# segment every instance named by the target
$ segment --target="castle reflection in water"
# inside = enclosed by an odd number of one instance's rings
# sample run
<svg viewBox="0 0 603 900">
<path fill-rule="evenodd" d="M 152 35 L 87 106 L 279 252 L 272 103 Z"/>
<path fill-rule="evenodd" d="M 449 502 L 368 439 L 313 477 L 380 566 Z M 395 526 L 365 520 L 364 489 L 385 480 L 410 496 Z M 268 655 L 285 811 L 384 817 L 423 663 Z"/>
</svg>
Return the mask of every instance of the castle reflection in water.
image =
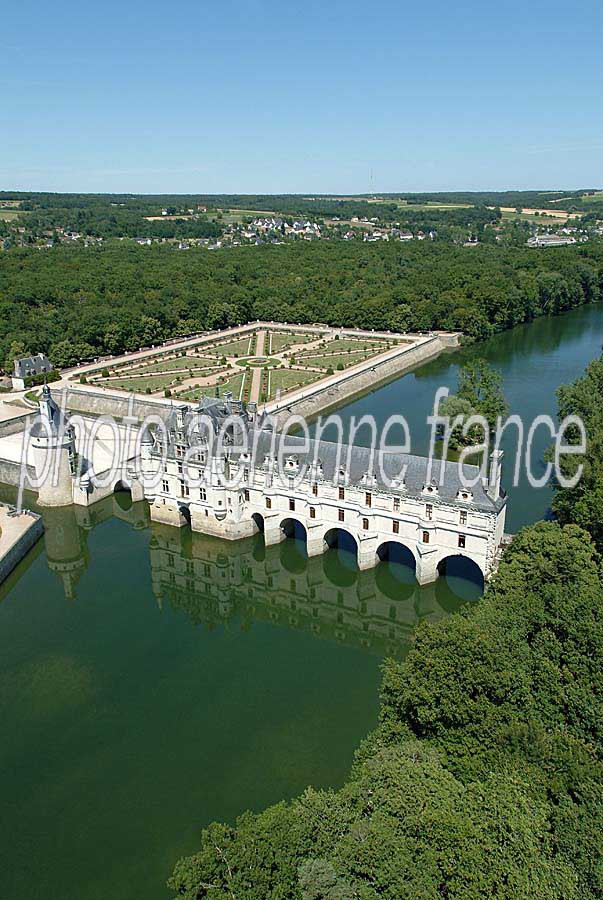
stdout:
<svg viewBox="0 0 603 900">
<path fill-rule="evenodd" d="M 47 565 L 61 580 L 66 599 L 77 600 L 78 585 L 89 563 L 88 534 L 98 525 L 115 516 L 137 530 L 150 530 L 149 548 L 152 588 L 158 607 L 183 611 L 192 623 L 211 629 L 220 626 L 248 629 L 256 622 L 267 622 L 287 628 L 300 629 L 321 638 L 361 647 L 379 655 L 401 656 L 406 651 L 419 620 L 435 621 L 480 595 L 479 587 L 461 578 L 443 577 L 436 582 L 420 588 L 411 569 L 401 563 L 383 562 L 374 570 L 358 571 L 354 554 L 332 548 L 323 556 L 308 558 L 303 543 L 292 538 L 266 549 L 261 534 L 235 543 L 150 522 L 147 503 L 130 503 L 128 494 L 117 494 L 89 507 L 43 508 Z"/>
</svg>

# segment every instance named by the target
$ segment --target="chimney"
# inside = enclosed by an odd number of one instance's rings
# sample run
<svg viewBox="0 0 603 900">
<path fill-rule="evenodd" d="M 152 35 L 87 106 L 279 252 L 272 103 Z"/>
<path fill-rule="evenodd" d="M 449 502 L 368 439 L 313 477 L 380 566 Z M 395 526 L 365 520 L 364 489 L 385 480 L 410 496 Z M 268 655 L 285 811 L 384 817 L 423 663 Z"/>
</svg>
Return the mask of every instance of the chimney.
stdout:
<svg viewBox="0 0 603 900">
<path fill-rule="evenodd" d="M 490 457 L 490 465 L 487 494 L 490 499 L 495 502 L 500 498 L 501 486 L 502 458 L 504 454 L 502 450 L 497 450 L 493 451 Z"/>
</svg>

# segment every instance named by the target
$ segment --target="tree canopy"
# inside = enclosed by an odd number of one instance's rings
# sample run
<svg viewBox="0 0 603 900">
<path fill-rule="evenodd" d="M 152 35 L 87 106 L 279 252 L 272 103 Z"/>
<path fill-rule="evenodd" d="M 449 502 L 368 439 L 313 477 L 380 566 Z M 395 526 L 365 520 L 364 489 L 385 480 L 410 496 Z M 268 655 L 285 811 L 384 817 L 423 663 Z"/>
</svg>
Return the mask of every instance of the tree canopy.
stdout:
<svg viewBox="0 0 603 900">
<path fill-rule="evenodd" d="M 180 898 L 278 898 L 457 899 L 498 897 L 510 900 L 595 900 L 603 890 L 601 815 L 603 811 L 603 700 L 601 666 L 603 658 L 603 586 L 598 558 L 585 532 L 576 526 L 541 523 L 521 531 L 505 554 L 494 583 L 483 600 L 439 624 L 420 624 L 415 645 L 405 661 L 385 663 L 379 728 L 361 745 L 349 780 L 340 791 L 308 791 L 290 803 L 281 803 L 259 814 L 246 813 L 232 826 L 213 824 L 202 832 L 200 852 L 178 863 L 170 883 Z"/>
<path fill-rule="evenodd" d="M 367 244 L 341 241 L 179 252 L 161 244 L 148 247 L 110 241 L 101 247 L 58 246 L 48 250 L 16 248 L 0 254 L 0 358 L 6 360 L 11 343 L 18 342 L 31 352 L 45 352 L 63 366 L 93 355 L 122 352 L 201 329 L 215 329 L 255 319 L 308 323 L 313 322 L 378 329 L 426 331 L 437 328 L 463 331 L 470 339 L 480 339 L 540 315 L 564 310 L 600 299 L 603 280 L 603 244 L 598 242 L 541 253 L 522 247 L 483 244 L 471 249 L 436 242 Z"/>
</svg>

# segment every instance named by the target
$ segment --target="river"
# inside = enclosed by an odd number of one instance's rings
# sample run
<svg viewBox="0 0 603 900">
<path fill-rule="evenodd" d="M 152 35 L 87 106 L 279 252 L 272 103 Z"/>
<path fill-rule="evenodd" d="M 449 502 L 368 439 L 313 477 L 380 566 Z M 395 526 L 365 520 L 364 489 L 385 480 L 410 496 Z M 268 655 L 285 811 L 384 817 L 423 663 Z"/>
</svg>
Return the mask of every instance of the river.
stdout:
<svg viewBox="0 0 603 900">
<path fill-rule="evenodd" d="M 18 900 L 132 900 L 166 900 L 165 881 L 177 857 L 195 851 L 200 827 L 214 819 L 231 821 L 247 808 L 258 810 L 309 785 L 336 786 L 344 781 L 355 747 L 376 722 L 380 664 L 384 656 L 404 657 L 418 621 L 435 621 L 478 597 L 476 584 L 451 575 L 420 589 L 403 566 L 384 562 L 375 570 L 359 573 L 345 552 L 334 551 L 308 561 L 294 540 L 265 550 L 261 537 L 233 544 L 149 524 L 146 504 L 130 504 L 125 495 L 115 495 L 90 510 L 45 510 L 46 536 L 0 589 L 0 794 L 2 798 L 0 896 Z M 555 387 L 574 379 L 602 349 L 603 304 L 516 328 L 483 344 L 442 357 L 346 406 L 344 417 L 370 412 L 382 423 L 394 410 L 408 417 L 415 452 L 426 452 L 428 437 L 425 415 L 438 385 L 455 388 L 458 366 L 467 356 L 484 356 L 502 372 L 511 411 L 530 418 L 540 413 L 555 414 Z M 524 479 L 514 488 L 504 476 L 509 495 L 508 532 L 547 515 L 551 489 L 533 490 Z M 551 436 L 539 431 L 533 448 L 537 470 Z"/>
</svg>

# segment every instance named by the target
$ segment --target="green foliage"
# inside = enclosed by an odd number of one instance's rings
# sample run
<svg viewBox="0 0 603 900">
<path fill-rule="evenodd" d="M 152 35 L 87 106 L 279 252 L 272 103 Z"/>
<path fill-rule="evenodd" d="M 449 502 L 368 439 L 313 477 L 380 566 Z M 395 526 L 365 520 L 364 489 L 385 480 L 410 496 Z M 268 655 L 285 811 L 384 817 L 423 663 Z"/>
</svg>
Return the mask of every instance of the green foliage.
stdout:
<svg viewBox="0 0 603 900">
<path fill-rule="evenodd" d="M 475 410 L 468 401 L 461 398 L 456 395 L 449 395 L 440 402 L 439 409 L 439 415 L 449 418 L 449 422 L 450 434 L 448 440 L 449 447 L 453 449 L 457 449 L 472 442 L 472 433 L 463 434 L 463 426 L 469 417 L 475 414 Z M 444 433 L 444 426 L 441 426 L 440 433 Z M 453 423 L 458 420 L 458 424 L 453 426 Z"/>
<path fill-rule="evenodd" d="M 139 247 L 133 244 L 108 242 L 98 249 L 62 245 L 42 253 L 35 249 L 13 248 L 3 253 L 0 271 L 0 355 L 6 361 L 13 342 L 28 347 L 33 334 L 36 338 L 35 352 L 69 352 L 69 347 L 86 358 L 129 351 L 179 334 L 259 319 L 311 322 L 328 320 L 326 324 L 426 331 L 434 328 L 459 329 L 475 340 L 550 311 L 557 312 L 599 299 L 603 264 L 602 242 L 557 249 L 554 254 L 536 253 L 525 247 L 483 244 L 467 252 L 464 247 L 436 242 L 378 243 L 327 241 L 246 248 L 176 254 L 167 246 Z"/>
<path fill-rule="evenodd" d="M 495 431 L 497 418 L 506 416 L 508 409 L 502 389 L 502 379 L 500 374 L 483 359 L 476 359 L 462 366 L 459 373 L 458 392 L 458 397 L 466 401 L 474 410 L 488 421 L 491 431 Z"/>
<path fill-rule="evenodd" d="M 595 900 L 603 891 L 601 816 L 603 812 L 603 699 L 601 665 L 603 658 L 603 589 L 599 560 L 585 533 L 575 525 L 541 524 L 522 530 L 505 554 L 494 583 L 482 601 L 441 623 L 419 625 L 415 646 L 404 663 L 387 662 L 384 673 L 379 728 L 361 746 L 348 782 L 338 791 L 307 791 L 289 804 L 281 803 L 257 815 L 246 813 L 231 827 L 213 824 L 203 831 L 199 853 L 177 864 L 169 886 L 186 900 L 243 896 L 248 900 L 323 898 L 342 900 L 417 900 L 445 897 L 449 900 L 561 900 Z"/>
<path fill-rule="evenodd" d="M 4 365 L 4 371 L 11 374 L 14 370 L 14 365 L 15 359 L 19 359 L 28 355 L 25 343 L 21 341 L 13 341 L 8 348 Z"/>
<path fill-rule="evenodd" d="M 589 531 L 599 551 L 603 554 L 603 357 L 590 363 L 583 378 L 570 385 L 561 387 L 558 391 L 559 413 L 560 420 L 570 415 L 579 416 L 583 421 L 586 433 L 586 456 L 564 454 L 559 461 L 564 478 L 571 479 L 578 473 L 578 467 L 583 467 L 582 476 L 574 487 L 556 490 L 553 507 L 556 515 L 562 523 L 574 521 Z M 566 433 L 567 443 L 580 444 L 581 436 L 577 426 L 572 426 Z"/>
<path fill-rule="evenodd" d="M 61 376 L 59 372 L 55 370 L 52 370 L 48 372 L 32 375 L 24 378 L 24 383 L 25 387 L 30 387 L 40 385 L 46 383 L 51 383 L 60 380 Z"/>
<path fill-rule="evenodd" d="M 478 414 L 487 420 L 491 433 L 495 430 L 498 416 L 504 417 L 508 410 L 502 390 L 502 377 L 481 358 L 464 365 L 460 370 L 458 381 L 458 393 L 450 395 L 440 402 L 439 415 L 449 418 L 450 433 L 448 437 L 449 448 L 457 449 L 463 446 L 476 445 L 484 441 L 483 427 L 476 425 L 464 431 L 464 427 L 471 416 Z M 439 433 L 444 433 L 445 427 L 441 425 Z M 458 420 L 458 424 L 452 424 Z"/>
</svg>

